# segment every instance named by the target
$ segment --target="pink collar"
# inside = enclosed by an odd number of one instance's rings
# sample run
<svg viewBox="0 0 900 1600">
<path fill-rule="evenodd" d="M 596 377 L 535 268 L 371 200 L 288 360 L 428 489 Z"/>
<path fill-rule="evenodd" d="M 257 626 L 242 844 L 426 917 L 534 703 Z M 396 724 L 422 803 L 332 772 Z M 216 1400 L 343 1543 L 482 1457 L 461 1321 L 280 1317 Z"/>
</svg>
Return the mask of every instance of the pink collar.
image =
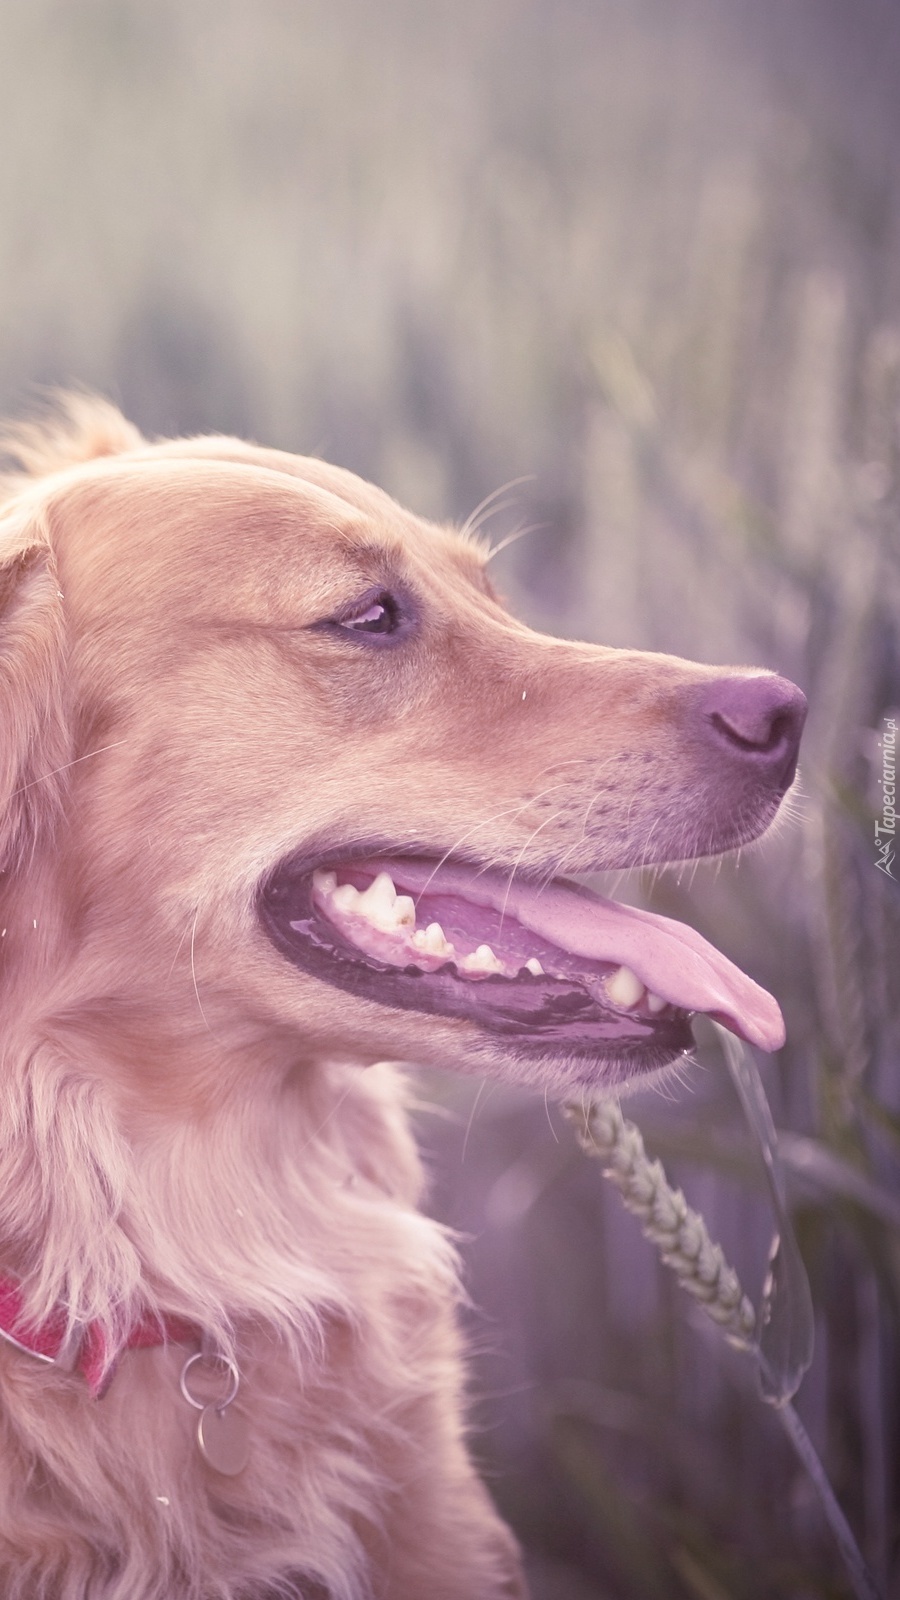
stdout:
<svg viewBox="0 0 900 1600">
<path fill-rule="evenodd" d="M 200 1338 L 199 1328 L 183 1319 L 165 1314 L 147 1315 L 132 1326 L 127 1336 L 115 1352 L 110 1351 L 100 1323 L 90 1323 L 83 1327 L 76 1342 L 69 1343 L 66 1338 L 67 1319 L 61 1308 L 54 1310 L 46 1321 L 37 1326 L 23 1321 L 23 1299 L 20 1282 L 0 1272 L 0 1338 L 27 1354 L 63 1370 L 81 1371 L 93 1398 L 102 1397 L 111 1381 L 120 1355 L 126 1350 L 152 1347 L 172 1343 L 188 1343 Z"/>
</svg>

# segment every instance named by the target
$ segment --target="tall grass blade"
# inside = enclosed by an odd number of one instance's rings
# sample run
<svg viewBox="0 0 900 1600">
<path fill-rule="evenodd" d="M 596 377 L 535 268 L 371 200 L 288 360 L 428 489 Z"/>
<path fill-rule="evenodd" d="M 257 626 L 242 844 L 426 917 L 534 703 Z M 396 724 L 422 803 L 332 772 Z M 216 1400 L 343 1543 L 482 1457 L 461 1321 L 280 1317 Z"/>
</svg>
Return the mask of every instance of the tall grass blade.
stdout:
<svg viewBox="0 0 900 1600">
<path fill-rule="evenodd" d="M 862 1556 L 846 1518 L 834 1494 L 829 1480 L 816 1451 L 794 1407 L 789 1402 L 778 1408 L 778 1413 L 784 1429 L 818 1494 L 826 1517 L 839 1548 L 857 1600 L 881 1600 L 880 1592 Z"/>
<path fill-rule="evenodd" d="M 763 1289 L 758 1336 L 759 1380 L 764 1400 L 778 1407 L 792 1399 L 812 1361 L 814 1341 L 814 1315 L 809 1283 L 788 1210 L 784 1180 L 777 1147 L 777 1136 L 759 1073 L 750 1051 L 732 1034 L 716 1023 L 716 1033 L 752 1135 L 761 1156 L 777 1224 L 769 1258 L 769 1269 Z"/>
</svg>

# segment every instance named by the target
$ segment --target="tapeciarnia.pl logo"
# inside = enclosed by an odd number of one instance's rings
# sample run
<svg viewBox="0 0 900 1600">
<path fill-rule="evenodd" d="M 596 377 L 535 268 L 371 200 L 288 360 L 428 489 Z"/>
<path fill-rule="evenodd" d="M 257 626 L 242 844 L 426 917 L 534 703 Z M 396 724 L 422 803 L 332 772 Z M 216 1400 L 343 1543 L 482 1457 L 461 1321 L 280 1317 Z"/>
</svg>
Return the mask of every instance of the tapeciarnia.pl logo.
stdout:
<svg viewBox="0 0 900 1600">
<path fill-rule="evenodd" d="M 896 829 L 896 752 L 897 722 L 894 717 L 885 717 L 883 730 L 878 742 L 882 757 L 879 783 L 881 791 L 881 821 L 875 823 L 876 868 L 893 878 L 894 848 Z"/>
</svg>

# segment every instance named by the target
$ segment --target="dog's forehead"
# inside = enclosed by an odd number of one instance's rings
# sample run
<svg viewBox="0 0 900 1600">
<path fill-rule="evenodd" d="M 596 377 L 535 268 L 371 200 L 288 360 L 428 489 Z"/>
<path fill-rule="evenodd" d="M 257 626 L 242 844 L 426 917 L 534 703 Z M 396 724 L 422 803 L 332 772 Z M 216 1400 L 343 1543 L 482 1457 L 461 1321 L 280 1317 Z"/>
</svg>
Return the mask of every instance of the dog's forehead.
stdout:
<svg viewBox="0 0 900 1600">
<path fill-rule="evenodd" d="M 453 530 L 424 521 L 352 474 L 312 459 L 287 457 L 298 469 L 289 472 L 268 462 L 151 453 L 112 461 L 77 476 L 58 497 L 59 521 L 66 524 L 64 560 L 74 580 L 108 606 L 114 589 L 131 604 L 174 603 L 252 616 L 263 610 L 325 607 L 353 597 L 355 587 L 395 581 L 440 581 L 459 592 L 481 586 L 482 558 L 475 546 Z"/>
<path fill-rule="evenodd" d="M 230 463 L 263 469 L 326 491 L 361 511 L 377 516 L 398 510 L 396 502 L 384 491 L 346 468 L 336 466 L 317 457 L 301 456 L 277 449 L 259 446 L 239 439 L 221 436 L 203 436 L 199 438 L 164 441 L 150 446 L 136 455 L 146 459 Z"/>
</svg>

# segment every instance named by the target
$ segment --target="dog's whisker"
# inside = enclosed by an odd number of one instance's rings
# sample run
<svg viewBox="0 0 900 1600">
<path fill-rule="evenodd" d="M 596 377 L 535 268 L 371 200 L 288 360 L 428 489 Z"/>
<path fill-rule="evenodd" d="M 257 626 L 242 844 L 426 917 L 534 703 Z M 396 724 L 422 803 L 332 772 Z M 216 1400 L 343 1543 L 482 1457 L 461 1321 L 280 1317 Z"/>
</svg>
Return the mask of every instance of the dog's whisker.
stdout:
<svg viewBox="0 0 900 1600">
<path fill-rule="evenodd" d="M 34 779 L 11 792 L 10 798 L 14 798 L 19 795 L 63 772 L 69 770 L 76 765 L 124 744 L 127 740 L 117 740 L 107 745 L 90 751 Z"/>
<path fill-rule="evenodd" d="M 541 531 L 547 528 L 548 524 L 544 523 L 531 524 L 515 530 L 505 537 L 496 545 L 490 548 L 485 560 L 485 566 L 503 551 L 513 545 L 526 536 L 535 531 Z"/>
<path fill-rule="evenodd" d="M 477 1110 L 483 1097 L 487 1099 L 492 1091 L 497 1087 L 496 1083 L 489 1083 L 488 1079 L 483 1079 L 478 1088 L 470 1109 L 460 1155 L 460 1166 L 465 1163 L 469 1139 L 472 1131 Z"/>
<path fill-rule="evenodd" d="M 167 976 L 167 983 L 171 981 L 177 961 L 185 940 L 190 930 L 190 924 L 187 922 L 178 940 L 169 970 Z"/>
<path fill-rule="evenodd" d="M 207 1029 L 211 1036 L 216 1037 L 208 1020 L 201 999 L 197 979 L 195 961 L 195 939 L 197 923 L 199 915 L 199 907 L 195 911 L 190 933 L 190 963 L 193 988 L 200 1014 Z"/>
<path fill-rule="evenodd" d="M 477 520 L 490 508 L 498 509 L 495 504 L 499 497 L 528 482 L 534 481 L 534 474 L 527 474 L 508 481 L 490 493 L 481 501 L 463 522 L 459 530 L 460 537 L 466 538 L 477 531 L 483 524 Z"/>
<path fill-rule="evenodd" d="M 542 832 L 545 827 L 555 824 L 563 813 L 557 810 L 534 829 L 523 844 L 515 861 L 509 870 L 506 888 L 501 913 L 500 927 L 502 928 L 515 875 L 522 862 L 523 857 L 537 836 Z"/>
<path fill-rule="evenodd" d="M 517 805 L 505 808 L 483 819 L 458 836 L 439 858 L 424 885 L 418 892 L 417 900 L 423 896 L 440 870 L 465 842 L 503 818 L 508 817 L 514 822 L 521 813 L 556 788 L 563 787 L 563 783 L 548 786 L 536 795 L 527 797 Z M 483 862 L 477 870 L 479 872 L 486 870 Z"/>
<path fill-rule="evenodd" d="M 560 1142 L 558 1134 L 554 1126 L 549 1107 L 548 1097 L 549 1093 L 549 1085 L 545 1085 L 544 1092 L 544 1106 L 546 1119 L 554 1140 L 558 1145 Z"/>
<path fill-rule="evenodd" d="M 334 1120 L 351 1093 L 352 1086 L 349 1081 L 323 1119 L 296 1148 L 296 1155 L 317 1144 L 325 1130 Z"/>
</svg>

